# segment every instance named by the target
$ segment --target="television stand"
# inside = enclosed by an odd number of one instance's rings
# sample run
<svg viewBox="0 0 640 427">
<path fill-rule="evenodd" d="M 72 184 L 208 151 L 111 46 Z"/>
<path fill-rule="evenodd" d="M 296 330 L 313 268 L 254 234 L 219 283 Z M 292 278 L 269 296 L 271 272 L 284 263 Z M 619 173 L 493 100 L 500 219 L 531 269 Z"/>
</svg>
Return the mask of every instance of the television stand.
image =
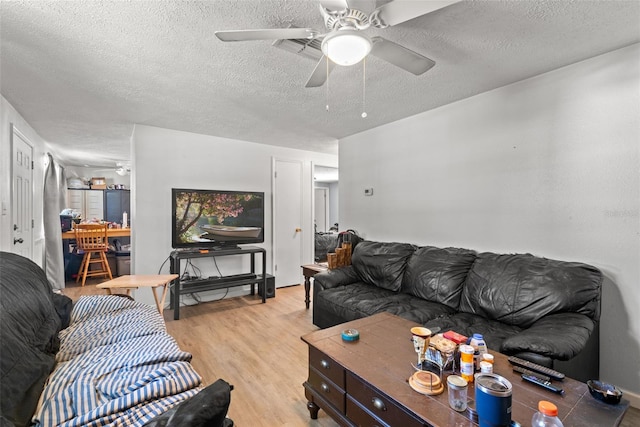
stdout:
<svg viewBox="0 0 640 427">
<path fill-rule="evenodd" d="M 219 249 L 211 250 L 197 250 L 191 251 L 175 250 L 170 253 L 170 272 L 179 276 L 175 281 L 170 293 L 170 308 L 174 310 L 174 320 L 179 320 L 180 312 L 180 301 L 181 295 L 197 292 L 215 290 L 247 285 L 251 285 L 250 295 L 255 295 L 255 284 L 262 290 L 262 303 L 266 303 L 267 278 L 272 277 L 266 273 L 266 250 L 259 247 L 250 246 L 240 247 L 226 246 Z M 181 260 L 208 257 L 231 256 L 233 255 L 250 255 L 251 261 L 250 272 L 227 276 L 195 279 L 181 279 Z M 262 273 L 257 273 L 255 267 L 255 254 L 262 254 Z"/>
<path fill-rule="evenodd" d="M 217 251 L 231 249 L 240 249 L 240 246 L 239 246 L 235 244 L 225 244 L 223 245 L 215 246 L 214 245 L 213 250 Z"/>
</svg>

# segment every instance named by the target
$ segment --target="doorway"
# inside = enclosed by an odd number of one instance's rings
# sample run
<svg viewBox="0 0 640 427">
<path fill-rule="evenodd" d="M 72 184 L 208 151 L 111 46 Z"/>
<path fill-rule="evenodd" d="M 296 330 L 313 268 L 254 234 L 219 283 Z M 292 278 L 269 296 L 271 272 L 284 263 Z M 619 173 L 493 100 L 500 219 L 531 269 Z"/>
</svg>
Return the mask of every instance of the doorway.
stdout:
<svg viewBox="0 0 640 427">
<path fill-rule="evenodd" d="M 313 169 L 314 193 L 314 222 L 315 232 L 322 233 L 335 231 L 339 231 L 338 205 L 339 193 L 339 177 L 338 168 L 318 165 L 314 165 Z"/>
<path fill-rule="evenodd" d="M 329 199 L 329 189 L 321 187 L 314 187 L 314 226 L 315 232 L 327 232 L 330 227 L 330 215 L 329 210 L 330 206 Z"/>
</svg>

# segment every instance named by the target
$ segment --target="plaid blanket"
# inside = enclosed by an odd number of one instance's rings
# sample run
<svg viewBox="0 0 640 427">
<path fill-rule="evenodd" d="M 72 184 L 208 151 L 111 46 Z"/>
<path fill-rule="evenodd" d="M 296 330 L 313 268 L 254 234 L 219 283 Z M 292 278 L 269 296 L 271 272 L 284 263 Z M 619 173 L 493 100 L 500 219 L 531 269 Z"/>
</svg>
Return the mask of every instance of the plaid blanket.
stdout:
<svg viewBox="0 0 640 427">
<path fill-rule="evenodd" d="M 61 347 L 56 357 L 56 366 L 48 380 L 32 421 L 38 426 L 141 426 L 159 414 L 200 392 L 201 378 L 190 365 L 191 355 L 180 350 L 173 338 L 167 334 L 163 319 L 155 308 L 116 296 L 82 296 L 73 308 L 70 327 L 60 332 Z"/>
</svg>

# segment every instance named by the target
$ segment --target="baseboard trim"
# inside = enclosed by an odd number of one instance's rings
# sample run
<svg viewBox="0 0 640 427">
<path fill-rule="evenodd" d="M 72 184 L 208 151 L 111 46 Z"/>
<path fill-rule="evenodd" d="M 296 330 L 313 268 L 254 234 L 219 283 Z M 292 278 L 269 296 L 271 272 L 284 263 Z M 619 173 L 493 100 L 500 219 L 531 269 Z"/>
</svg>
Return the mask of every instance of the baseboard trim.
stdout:
<svg viewBox="0 0 640 427">
<path fill-rule="evenodd" d="M 627 390 L 623 389 L 620 390 L 623 392 L 623 399 L 625 398 L 630 401 L 630 405 L 635 408 L 640 409 L 640 394 L 631 392 Z"/>
</svg>

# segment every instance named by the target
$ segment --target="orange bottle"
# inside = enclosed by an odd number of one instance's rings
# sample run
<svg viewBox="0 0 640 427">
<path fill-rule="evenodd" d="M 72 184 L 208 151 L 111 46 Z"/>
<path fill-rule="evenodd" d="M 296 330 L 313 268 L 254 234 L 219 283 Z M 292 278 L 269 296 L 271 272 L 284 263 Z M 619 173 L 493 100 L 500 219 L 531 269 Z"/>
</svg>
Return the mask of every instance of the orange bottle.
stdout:
<svg viewBox="0 0 640 427">
<path fill-rule="evenodd" d="M 460 365 L 461 377 L 469 382 L 473 382 L 475 369 L 474 356 L 474 348 L 470 345 L 460 345 L 459 348 L 461 356 L 460 357 Z"/>
</svg>

